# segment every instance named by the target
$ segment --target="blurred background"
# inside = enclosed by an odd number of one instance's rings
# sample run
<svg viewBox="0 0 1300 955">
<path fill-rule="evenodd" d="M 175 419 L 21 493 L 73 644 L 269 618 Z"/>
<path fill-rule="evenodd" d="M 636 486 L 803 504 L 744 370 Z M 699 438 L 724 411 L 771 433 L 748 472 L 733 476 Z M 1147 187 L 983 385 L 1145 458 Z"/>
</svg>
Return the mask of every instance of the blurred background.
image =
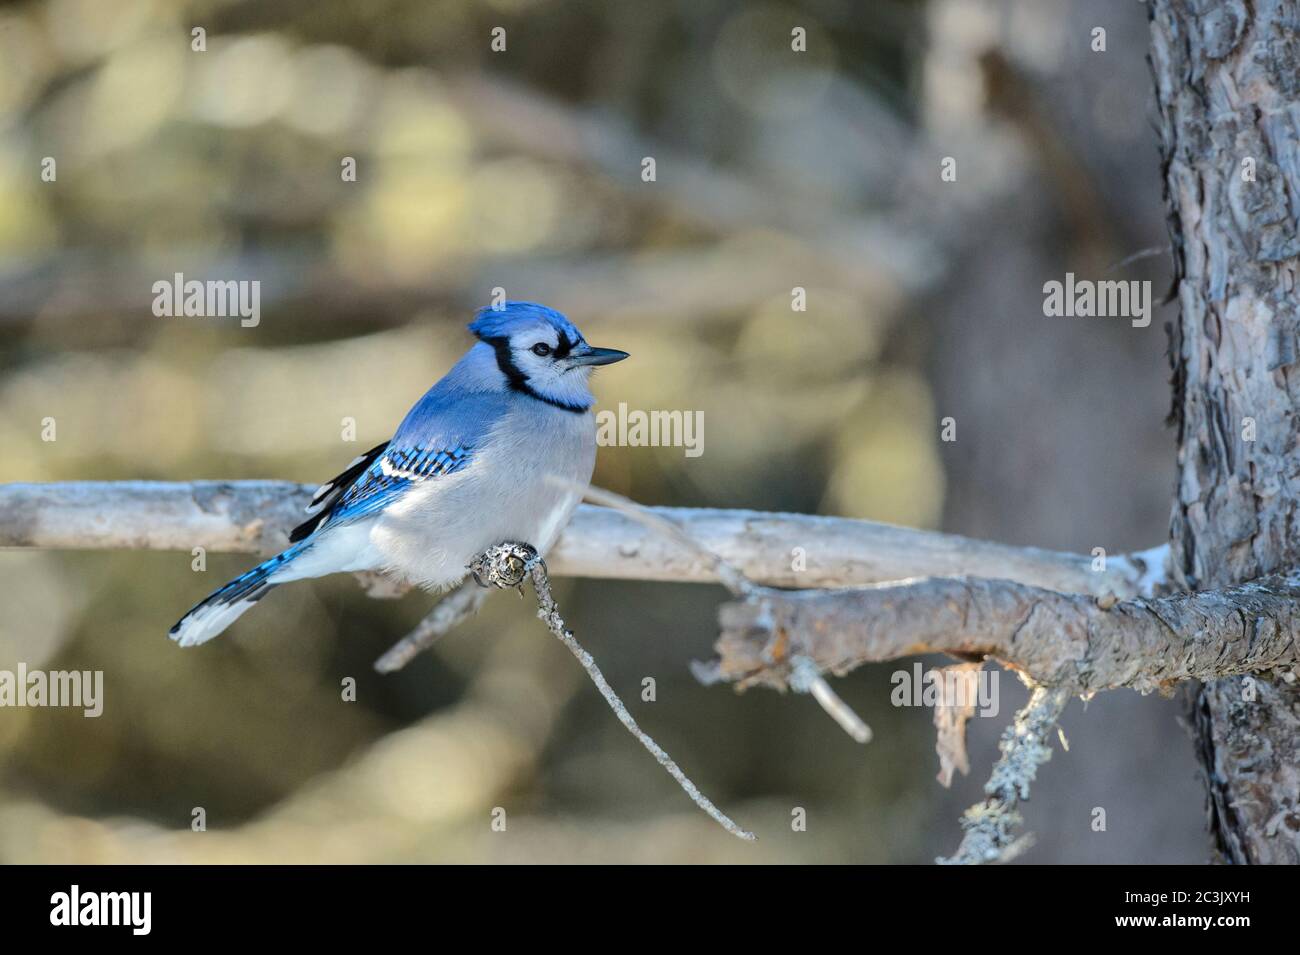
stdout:
<svg viewBox="0 0 1300 955">
<path fill-rule="evenodd" d="M 565 310 L 592 340 L 635 356 L 596 379 L 602 406 L 704 411 L 703 456 L 672 448 L 602 448 L 595 482 L 649 504 L 758 508 L 853 516 L 1073 551 L 1119 553 L 1164 541 L 1173 472 L 1163 307 L 1145 330 L 1120 320 L 1044 318 L 1042 284 L 1065 276 L 1152 280 L 1157 302 L 1171 281 L 1146 58 L 1146 10 L 1130 0 L 810 0 L 802 3 L 399 0 L 247 2 L 51 0 L 0 6 L 0 480 L 272 478 L 318 483 L 389 434 L 403 412 L 471 343 L 463 326 L 495 288 Z M 834 685 L 876 730 L 870 746 L 856 746 L 807 698 L 697 686 L 687 661 L 710 656 L 719 587 L 562 580 L 557 594 L 571 624 L 643 724 L 717 803 L 761 836 L 748 846 L 716 829 L 620 727 L 567 653 L 507 594 L 396 676 L 375 675 L 371 662 L 429 611 L 431 597 L 370 600 L 349 576 L 284 588 L 202 651 L 179 652 L 164 635 L 183 610 L 253 561 L 217 554 L 196 574 L 189 553 L 0 552 L 0 668 L 103 669 L 106 712 L 0 708 L 0 862 L 926 862 L 957 847 L 960 811 L 980 798 L 1000 732 L 1026 694 L 1004 673 L 1000 716 L 970 723 L 971 774 L 941 788 L 930 711 L 890 707 L 892 664 L 860 669 Z M 1038 840 L 1025 862 L 1202 862 L 1202 794 L 1178 702 L 1114 692 L 1071 707 L 1063 724 L 1069 745 L 1044 768 L 1025 817 Z M 184 276 L 261 281 L 261 321 L 154 317 L 152 283 Z M 940 181 L 943 157 L 957 159 L 957 181 Z M 791 311 L 793 287 L 807 289 L 807 312 Z M 657 702 L 640 701 L 643 678 L 657 680 Z M 807 52 L 791 51 L 792 28 L 806 29 Z M 793 808 L 807 810 L 807 832 L 791 831 Z M 506 809 L 507 831 L 491 831 L 493 807 Z M 492 28 L 505 27 L 506 51 L 490 50 Z M 956 419 L 956 442 L 939 440 L 945 417 Z M 656 158 L 656 182 L 640 178 L 645 156 Z M 205 809 L 207 832 L 190 830 L 194 808 Z M 57 441 L 40 440 L 46 417 L 57 420 Z"/>
</svg>

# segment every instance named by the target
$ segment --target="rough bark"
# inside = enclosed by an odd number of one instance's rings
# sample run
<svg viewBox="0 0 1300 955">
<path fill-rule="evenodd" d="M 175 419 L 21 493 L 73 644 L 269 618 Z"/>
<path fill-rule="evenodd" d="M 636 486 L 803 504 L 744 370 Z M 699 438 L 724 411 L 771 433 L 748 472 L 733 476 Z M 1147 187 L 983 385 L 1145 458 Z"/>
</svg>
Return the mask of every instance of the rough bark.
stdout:
<svg viewBox="0 0 1300 955">
<path fill-rule="evenodd" d="M 1033 683 L 1084 695 L 1125 686 L 1143 692 L 1168 688 L 1181 681 L 1278 670 L 1289 680 L 1300 661 L 1300 572 L 1259 579 L 1238 587 L 1116 603 L 1080 595 L 1061 594 L 1008 581 L 971 578 L 941 578 L 849 590 L 795 592 L 760 590 L 720 607 L 719 659 L 711 676 L 743 686 L 760 684 L 783 688 L 789 681 L 792 660 L 806 656 L 819 670 L 843 674 L 862 664 L 939 651 L 973 659 L 991 657 L 1029 677 Z"/>
<path fill-rule="evenodd" d="M 1178 479 L 1172 513 L 1171 542 L 1175 582 L 1190 588 L 1222 588 L 1296 565 L 1300 556 L 1300 452 L 1296 414 L 1300 383 L 1295 367 L 1300 321 L 1294 290 L 1300 241 L 1295 208 L 1300 195 L 1300 4 L 1292 0 L 1211 3 L 1204 0 L 1155 0 L 1152 9 L 1152 64 L 1159 111 L 1169 222 L 1179 280 L 1177 290 L 1181 316 L 1170 337 L 1175 391 L 1173 415 L 1178 431 Z M 1283 682 L 1261 682 L 1254 699 L 1239 677 L 1204 684 L 1194 704 L 1195 724 L 1208 781 L 1210 825 L 1217 853 L 1226 862 L 1300 863 L 1300 692 Z"/>
</svg>

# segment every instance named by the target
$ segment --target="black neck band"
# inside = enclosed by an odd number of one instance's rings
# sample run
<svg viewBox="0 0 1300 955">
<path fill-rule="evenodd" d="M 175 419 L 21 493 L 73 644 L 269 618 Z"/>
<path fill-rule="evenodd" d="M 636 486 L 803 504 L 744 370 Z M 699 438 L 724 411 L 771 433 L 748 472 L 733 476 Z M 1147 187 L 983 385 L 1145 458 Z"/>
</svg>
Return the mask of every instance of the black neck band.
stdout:
<svg viewBox="0 0 1300 955">
<path fill-rule="evenodd" d="M 585 413 L 591 405 L 575 405 L 541 394 L 530 386 L 526 377 L 514 362 L 508 339 L 504 337 L 482 339 L 494 349 L 498 367 L 505 376 L 511 389 L 556 408 L 576 414 Z"/>
</svg>

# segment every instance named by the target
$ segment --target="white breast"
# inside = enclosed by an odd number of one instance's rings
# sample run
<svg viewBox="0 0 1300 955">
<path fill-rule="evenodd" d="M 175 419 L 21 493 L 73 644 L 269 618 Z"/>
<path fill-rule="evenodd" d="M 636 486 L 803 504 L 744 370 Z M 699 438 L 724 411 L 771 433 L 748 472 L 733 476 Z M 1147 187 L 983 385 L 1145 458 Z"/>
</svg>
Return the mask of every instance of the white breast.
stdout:
<svg viewBox="0 0 1300 955">
<path fill-rule="evenodd" d="M 467 467 L 451 475 L 440 475 L 421 484 L 382 514 L 370 531 L 370 548 L 385 571 L 430 589 L 447 588 L 463 579 L 469 561 L 490 546 L 508 541 L 527 542 L 545 554 L 557 539 L 589 483 L 594 466 L 596 449 L 594 417 L 589 413 L 578 414 L 521 399 L 519 409 L 505 415 L 489 437 L 480 443 Z"/>
</svg>

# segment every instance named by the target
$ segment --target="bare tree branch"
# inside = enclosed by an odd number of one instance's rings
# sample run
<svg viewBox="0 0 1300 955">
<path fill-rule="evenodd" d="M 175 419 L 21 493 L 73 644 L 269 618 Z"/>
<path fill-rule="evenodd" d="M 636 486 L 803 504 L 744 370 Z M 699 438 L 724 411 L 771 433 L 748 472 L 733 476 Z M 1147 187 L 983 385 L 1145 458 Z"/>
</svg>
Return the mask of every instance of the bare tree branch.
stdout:
<svg viewBox="0 0 1300 955">
<path fill-rule="evenodd" d="M 969 659 L 991 657 L 1021 672 L 1034 689 L 1030 704 L 1008 730 L 984 802 L 966 813 L 964 842 L 950 862 L 1005 861 L 1026 846 L 1026 837 L 1016 838 L 1017 808 L 1038 765 L 1050 754 L 1045 738 L 1069 696 L 1125 686 L 1146 692 L 1179 682 L 1280 669 L 1288 672 L 1300 662 L 1300 570 L 1221 590 L 1149 598 L 1164 582 L 1165 548 L 1108 561 L 1095 573 L 1089 557 L 995 544 L 861 521 L 740 511 L 641 508 L 605 491 L 594 493 L 618 509 L 582 506 L 553 555 L 563 573 L 599 577 L 725 582 L 736 598 L 720 607 L 719 659 L 696 673 L 743 687 L 757 684 L 811 693 L 860 742 L 869 738 L 870 730 L 839 701 L 820 674 L 846 672 L 863 663 L 941 651 Z M 312 489 L 291 483 L 254 482 L 0 484 L 0 546 L 273 551 L 282 547 Z M 745 835 L 703 797 L 619 704 L 593 662 L 562 627 L 542 571 L 532 577 L 546 621 L 586 668 L 618 716 L 699 803 L 737 835 Z M 396 669 L 480 606 L 483 592 L 466 586 L 451 593 L 419 628 L 380 659 L 380 670 Z M 952 725 L 940 742 L 953 768 L 961 763 L 961 725 Z M 975 569 L 985 577 L 928 576 Z"/>
<path fill-rule="evenodd" d="M 1051 590 L 1125 598 L 1147 593 L 1163 579 L 1164 548 L 1106 560 L 1104 569 L 1094 571 L 1088 556 L 1007 545 L 865 521 L 829 517 L 736 510 L 653 508 L 647 510 L 678 525 L 700 548 L 696 552 L 612 509 L 583 505 L 547 559 L 553 575 L 664 581 L 715 582 L 716 568 L 702 553 L 715 555 L 757 583 L 790 588 L 844 587 L 905 578 L 970 574 L 1012 580 Z M 158 482 L 130 481 L 0 484 L 0 547 L 189 550 L 199 545 L 213 552 L 274 553 L 285 546 L 288 530 L 301 521 L 302 511 L 314 487 L 279 481 L 232 481 Z"/>
<path fill-rule="evenodd" d="M 809 656 L 821 671 L 842 674 L 864 663 L 932 652 L 994 658 L 1041 684 L 1084 694 L 1123 686 L 1147 692 L 1190 679 L 1206 679 L 1295 666 L 1300 660 L 1300 572 L 1263 578 L 1234 588 L 1115 603 L 1082 595 L 1062 594 L 1009 581 L 974 578 L 936 578 L 850 590 L 789 592 L 768 590 L 721 606 L 716 677 L 740 685 L 788 686 L 795 657 Z"/>
</svg>

